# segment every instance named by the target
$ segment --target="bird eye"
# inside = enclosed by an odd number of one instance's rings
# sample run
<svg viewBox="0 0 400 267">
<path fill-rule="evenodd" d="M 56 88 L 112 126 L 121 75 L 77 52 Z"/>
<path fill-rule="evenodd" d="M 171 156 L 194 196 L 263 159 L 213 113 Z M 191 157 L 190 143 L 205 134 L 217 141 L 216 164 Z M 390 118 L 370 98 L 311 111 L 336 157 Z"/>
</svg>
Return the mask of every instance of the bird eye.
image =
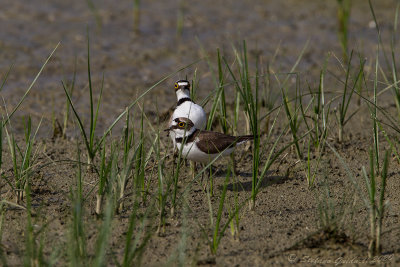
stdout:
<svg viewBox="0 0 400 267">
<path fill-rule="evenodd" d="M 185 123 L 184 122 L 180 122 L 179 121 L 178 126 L 183 128 L 185 125 Z"/>
<path fill-rule="evenodd" d="M 178 83 L 177 84 L 176 82 L 174 86 L 176 90 L 178 87 Z"/>
</svg>

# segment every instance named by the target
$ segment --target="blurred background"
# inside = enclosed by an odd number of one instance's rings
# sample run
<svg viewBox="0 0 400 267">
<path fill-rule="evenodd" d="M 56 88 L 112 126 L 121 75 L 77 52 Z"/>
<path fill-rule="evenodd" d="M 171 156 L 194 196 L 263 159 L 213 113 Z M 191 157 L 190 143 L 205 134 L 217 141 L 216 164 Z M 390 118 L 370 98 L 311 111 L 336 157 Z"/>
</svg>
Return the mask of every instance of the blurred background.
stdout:
<svg viewBox="0 0 400 267">
<path fill-rule="evenodd" d="M 251 63 L 255 64 L 257 58 L 261 59 L 262 64 L 271 66 L 275 72 L 289 72 L 304 48 L 304 53 L 297 69 L 303 80 L 316 86 L 327 53 L 332 52 L 342 61 L 346 56 L 346 51 L 357 50 L 366 58 L 375 56 L 377 43 L 377 30 L 368 2 L 364 0 L 291 0 L 213 1 L 207 0 L 197 1 L 179 0 L 175 1 L 135 0 L 105 1 L 49 0 L 0 0 L 0 73 L 3 78 L 12 65 L 10 73 L 1 94 L 5 103 L 1 108 L 11 110 L 18 102 L 57 43 L 61 43 L 15 116 L 20 118 L 29 113 L 36 121 L 43 117 L 43 124 L 40 130 L 42 136 L 52 136 L 50 129 L 56 120 L 62 120 L 66 100 L 61 81 L 70 84 L 76 70 L 76 78 L 73 99 L 81 113 L 89 113 L 87 61 L 87 37 L 90 36 L 90 57 L 93 83 L 97 96 L 104 73 L 104 91 L 98 126 L 100 130 L 108 125 L 142 92 L 162 78 L 184 66 L 199 61 L 190 67 L 172 76 L 153 90 L 144 98 L 144 108 L 151 118 L 165 112 L 176 103 L 173 85 L 174 80 L 183 78 L 192 79 L 195 72 L 198 82 L 197 99 L 200 103 L 215 87 L 213 76 L 217 66 L 217 49 L 228 58 L 246 41 Z M 382 38 L 390 39 L 395 14 L 396 0 L 371 1 L 382 32 Z M 12 126 L 17 129 L 22 129 L 22 124 Z"/>
</svg>

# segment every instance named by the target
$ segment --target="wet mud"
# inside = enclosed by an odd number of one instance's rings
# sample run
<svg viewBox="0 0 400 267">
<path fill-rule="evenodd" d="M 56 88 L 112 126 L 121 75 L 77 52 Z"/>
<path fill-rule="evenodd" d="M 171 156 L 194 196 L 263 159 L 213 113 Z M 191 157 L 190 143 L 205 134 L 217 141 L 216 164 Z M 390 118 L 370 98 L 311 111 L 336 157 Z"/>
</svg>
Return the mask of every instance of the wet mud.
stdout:
<svg viewBox="0 0 400 267">
<path fill-rule="evenodd" d="M 39 152 L 32 181 L 32 199 L 33 221 L 38 229 L 44 225 L 44 255 L 50 258 L 55 251 L 61 266 L 68 262 L 66 252 L 71 214 L 71 191 L 76 184 L 77 143 L 84 152 L 79 130 L 71 113 L 66 138 L 52 138 L 54 121 L 62 123 L 67 100 L 60 81 L 70 84 L 76 71 L 75 89 L 72 98 L 85 123 L 89 121 L 90 111 L 87 66 L 87 35 L 89 31 L 91 70 L 96 99 L 104 76 L 104 88 L 97 131 L 99 136 L 139 95 L 162 78 L 172 75 L 149 92 L 139 103 L 147 115 L 146 128 L 164 129 L 165 123 L 161 119 L 175 104 L 173 81 L 180 79 L 197 77 L 196 101 L 201 102 L 214 90 L 217 71 L 217 48 L 232 63 L 235 47 L 239 50 L 245 39 L 253 71 L 257 58 L 280 75 L 287 75 L 305 47 L 304 53 L 296 69 L 304 88 L 317 88 L 321 69 L 329 52 L 341 58 L 342 53 L 337 31 L 337 1 L 281 1 L 141 1 L 139 25 L 136 20 L 132 1 L 94 1 L 95 8 L 91 10 L 86 1 L 22 1 L 2 0 L 0 11 L 0 73 L 4 75 L 12 67 L 1 94 L 5 104 L 0 107 L 3 116 L 17 104 L 54 47 L 60 45 L 12 120 L 9 130 L 16 134 L 22 143 L 24 117 L 30 115 L 35 126 L 42 120 L 36 143 Z M 215 255 L 210 252 L 208 241 L 211 237 L 209 201 L 200 181 L 192 182 L 189 166 L 184 166 L 180 175 L 180 190 L 191 184 L 185 199 L 185 205 L 172 216 L 167 216 L 166 226 L 161 234 L 152 235 L 143 254 L 142 263 L 149 266 L 176 265 L 170 261 L 178 252 L 178 247 L 184 242 L 185 262 L 192 265 L 241 266 L 286 266 L 292 264 L 308 266 L 331 264 L 387 264 L 394 267 L 400 264 L 399 198 L 400 186 L 397 180 L 400 169 L 395 157 L 390 157 L 390 167 L 386 198 L 390 203 L 384 221 L 384 233 L 382 237 L 383 258 L 373 259 L 367 257 L 369 237 L 368 213 L 339 159 L 327 147 L 322 158 L 315 189 L 310 190 L 307 185 L 304 162 L 299 162 L 294 149 L 288 150 L 273 164 L 263 182 L 254 210 L 241 208 L 239 236 L 234 238 L 228 228 Z M 350 109 L 359 110 L 345 129 L 344 143 L 337 143 L 337 123 L 332 119 L 329 142 L 345 160 L 361 185 L 363 181 L 361 166 L 369 165 L 368 151 L 373 143 L 370 111 L 367 105 L 357 107 L 356 98 Z M 367 59 L 366 68 L 373 68 L 377 45 L 377 33 L 367 1 L 353 1 L 349 32 L 349 48 L 357 50 Z M 5 213 L 2 227 L 1 248 L 10 266 L 22 265 L 25 249 L 26 211 L 22 209 L 9 207 Z M 231 208 L 236 197 L 241 204 L 251 195 L 252 146 L 241 148 L 236 152 L 238 180 L 228 184 L 226 206 Z M 122 260 L 133 200 L 126 200 L 124 211 L 114 216 L 106 258 L 110 266 Z M 318 206 L 327 190 L 337 214 L 346 209 L 340 233 L 322 233 Z M 101 221 L 95 215 L 95 194 L 89 194 L 85 204 L 85 227 L 90 257 L 94 257 L 95 243 Z M 382 38 L 389 45 L 394 16 L 395 2 L 387 0 L 374 2 L 375 12 L 382 29 Z M 227 159 L 216 163 L 215 194 L 211 199 L 212 211 L 217 212 L 226 172 Z M 328 63 L 331 76 L 326 78 L 327 92 L 340 90 L 341 83 L 336 77 L 346 78 L 340 63 L 331 56 Z M 157 198 L 156 162 L 146 172 L 149 199 Z M 6 177 L 13 177 L 11 157 L 4 139 L 2 174 Z M 391 93 L 381 95 L 380 105 L 390 114 L 397 114 Z M 261 142 L 275 141 L 288 121 L 281 110 L 271 141 L 262 137 Z M 2 200 L 14 201 L 7 182 L 2 179 L 0 195 Z M 96 178 L 85 171 L 84 192 L 88 193 L 96 184 Z M 226 88 L 228 106 L 233 108 L 233 85 Z M 282 147 L 293 140 L 287 131 L 277 147 Z M 118 140 L 123 126 L 121 121 L 113 131 L 113 139 Z M 390 147 L 384 136 L 380 136 L 382 152 Z M 171 147 L 169 138 L 162 136 L 165 152 Z M 140 118 L 140 108 L 135 106 L 133 118 Z M 280 88 L 276 86 L 273 92 L 280 102 Z M 245 119 L 241 118 L 239 129 L 245 129 Z M 290 79 L 290 90 L 295 88 L 296 80 Z M 204 109 L 209 113 L 212 103 L 208 102 Z M 173 74 L 180 68 L 193 63 L 190 67 Z M 397 140 L 396 133 L 389 131 L 389 135 Z M 157 220 L 153 219 L 152 227 L 157 229 Z M 224 213 L 224 221 L 229 215 L 228 208 Z M 144 203 L 138 210 L 145 213 Z M 221 131 L 220 125 L 215 125 L 214 130 Z M 317 158 L 317 152 L 312 151 L 312 157 Z M 233 189 L 240 184 L 238 192 Z"/>
</svg>

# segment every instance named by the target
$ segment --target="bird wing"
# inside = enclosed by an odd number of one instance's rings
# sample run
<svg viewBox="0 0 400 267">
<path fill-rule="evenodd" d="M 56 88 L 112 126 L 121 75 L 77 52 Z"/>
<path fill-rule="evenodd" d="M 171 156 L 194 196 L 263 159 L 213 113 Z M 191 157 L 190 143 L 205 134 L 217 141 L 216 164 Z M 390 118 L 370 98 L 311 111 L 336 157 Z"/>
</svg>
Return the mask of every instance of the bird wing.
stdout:
<svg viewBox="0 0 400 267">
<path fill-rule="evenodd" d="M 200 132 L 196 137 L 200 140 L 196 144 L 199 149 L 206 153 L 213 154 L 221 153 L 223 151 L 229 147 L 234 147 L 238 141 L 239 141 L 240 137 L 236 137 L 216 132 L 208 131 L 200 131 Z"/>
</svg>

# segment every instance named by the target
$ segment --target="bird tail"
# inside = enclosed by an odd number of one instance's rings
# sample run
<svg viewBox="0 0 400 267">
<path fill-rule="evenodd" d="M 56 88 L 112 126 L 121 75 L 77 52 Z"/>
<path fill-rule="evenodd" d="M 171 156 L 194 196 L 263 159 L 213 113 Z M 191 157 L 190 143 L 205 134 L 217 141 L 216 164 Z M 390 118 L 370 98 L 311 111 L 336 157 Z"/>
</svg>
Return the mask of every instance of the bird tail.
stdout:
<svg viewBox="0 0 400 267">
<path fill-rule="evenodd" d="M 238 136 L 237 139 L 237 144 L 244 143 L 242 142 L 250 141 L 254 139 L 254 135 L 244 135 L 242 136 Z"/>
</svg>

